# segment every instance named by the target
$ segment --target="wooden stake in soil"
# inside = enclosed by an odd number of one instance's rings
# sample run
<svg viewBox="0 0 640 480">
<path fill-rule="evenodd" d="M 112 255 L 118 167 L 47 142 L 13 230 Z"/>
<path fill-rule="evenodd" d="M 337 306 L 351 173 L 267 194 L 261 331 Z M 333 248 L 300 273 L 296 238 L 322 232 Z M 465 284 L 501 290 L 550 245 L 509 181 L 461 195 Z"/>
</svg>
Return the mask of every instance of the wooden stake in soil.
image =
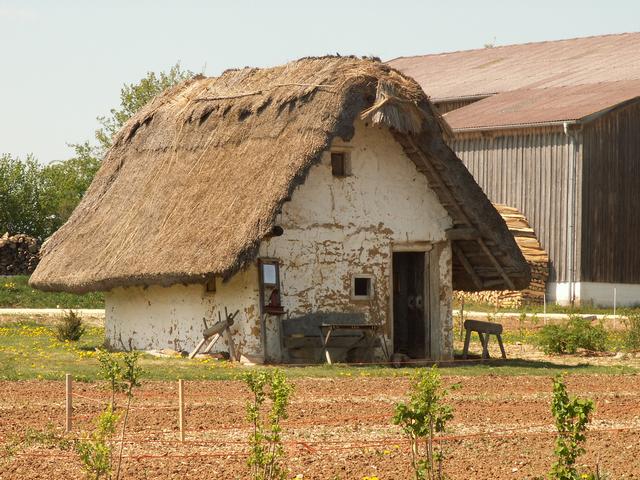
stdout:
<svg viewBox="0 0 640 480">
<path fill-rule="evenodd" d="M 459 336 L 460 340 L 462 340 L 464 331 L 464 299 L 463 297 L 461 301 L 460 312 L 460 327 Z"/>
<path fill-rule="evenodd" d="M 183 384 L 183 380 L 179 378 L 178 383 L 179 405 L 179 436 L 180 442 L 184 442 L 184 405 Z"/>
<path fill-rule="evenodd" d="M 72 428 L 72 379 L 71 374 L 65 374 L 65 384 L 66 400 L 65 404 L 66 408 L 65 431 L 67 433 L 71 432 Z"/>
</svg>

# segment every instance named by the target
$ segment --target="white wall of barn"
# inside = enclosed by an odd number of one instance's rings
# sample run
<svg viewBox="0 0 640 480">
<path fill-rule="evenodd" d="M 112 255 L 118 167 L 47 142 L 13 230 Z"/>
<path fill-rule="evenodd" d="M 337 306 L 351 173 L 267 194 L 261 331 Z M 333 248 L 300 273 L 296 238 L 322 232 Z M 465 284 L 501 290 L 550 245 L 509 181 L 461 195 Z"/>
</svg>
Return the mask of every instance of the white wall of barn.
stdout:
<svg viewBox="0 0 640 480">
<path fill-rule="evenodd" d="M 451 284 L 451 253 L 444 231 L 452 226 L 450 218 L 425 179 L 386 129 L 367 127 L 358 120 L 354 137 L 350 142 L 336 141 L 333 146 L 349 152 L 352 175 L 342 178 L 332 176 L 330 154 L 325 152 L 320 163 L 312 167 L 305 182 L 295 190 L 290 201 L 285 203 L 277 222 L 284 230 L 284 235 L 264 241 L 260 248 L 259 256 L 280 259 L 281 301 L 289 316 L 293 317 L 316 311 L 362 311 L 368 320 L 385 324 L 387 337 L 391 335 L 390 308 L 391 259 L 393 245 L 434 245 L 431 263 L 438 266 L 437 293 L 431 296 L 438 302 L 438 331 L 433 332 L 438 345 L 433 354 L 439 358 L 448 358 L 452 355 Z M 135 348 L 179 348 L 190 351 L 200 339 L 204 319 L 211 321 L 220 309 L 241 310 L 233 330 L 234 340 L 245 356 L 259 361 L 262 354 L 260 335 L 259 285 L 257 267 L 253 265 L 224 283 L 218 280 L 215 294 L 206 294 L 202 285 L 185 285 L 117 288 L 106 295 L 106 321 L 108 341 L 116 348 L 128 347 L 130 337 Z M 354 301 L 351 297 L 351 278 L 360 273 L 373 275 L 374 295 L 370 301 Z M 278 316 L 267 316 L 268 353 L 271 359 L 279 359 Z"/>
<path fill-rule="evenodd" d="M 640 285 L 636 284 L 611 283 L 597 282 L 575 282 L 571 284 L 568 282 L 556 282 L 547 284 L 547 302 L 555 302 L 561 305 L 570 306 L 572 295 L 576 304 L 581 305 L 591 305 L 599 307 L 637 307 L 640 303 Z"/>
</svg>

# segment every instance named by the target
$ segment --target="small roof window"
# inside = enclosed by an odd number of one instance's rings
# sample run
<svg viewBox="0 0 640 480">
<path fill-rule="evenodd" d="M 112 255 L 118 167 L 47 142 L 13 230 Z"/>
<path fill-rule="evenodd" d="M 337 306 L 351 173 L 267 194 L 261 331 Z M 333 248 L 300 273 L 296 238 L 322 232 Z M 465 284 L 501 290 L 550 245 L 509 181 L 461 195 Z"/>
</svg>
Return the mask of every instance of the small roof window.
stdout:
<svg viewBox="0 0 640 480">
<path fill-rule="evenodd" d="M 331 161 L 332 175 L 335 177 L 346 177 L 351 175 L 351 170 L 350 153 L 343 151 L 331 151 Z"/>
</svg>

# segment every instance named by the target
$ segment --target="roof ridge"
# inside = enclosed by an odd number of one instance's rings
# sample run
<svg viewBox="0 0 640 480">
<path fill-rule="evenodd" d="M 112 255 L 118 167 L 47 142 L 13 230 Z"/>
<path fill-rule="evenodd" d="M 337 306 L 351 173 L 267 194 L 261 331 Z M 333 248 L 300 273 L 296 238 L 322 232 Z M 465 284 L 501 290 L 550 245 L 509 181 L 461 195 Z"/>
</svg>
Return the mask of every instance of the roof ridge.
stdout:
<svg viewBox="0 0 640 480">
<path fill-rule="evenodd" d="M 558 43 L 590 39 L 629 35 L 640 35 L 640 31 L 638 32 L 627 32 L 613 33 L 598 35 L 592 35 L 581 37 L 576 37 L 561 39 L 536 41 L 520 43 L 516 43 L 505 45 L 499 45 L 488 48 L 487 47 L 479 48 L 465 49 L 427 54 L 400 56 L 385 61 L 385 63 L 391 63 L 398 60 L 412 58 L 410 59 L 429 57 L 434 57 L 454 54 L 488 50 L 492 50 L 501 49 L 524 46 L 538 45 L 550 43 Z"/>
</svg>

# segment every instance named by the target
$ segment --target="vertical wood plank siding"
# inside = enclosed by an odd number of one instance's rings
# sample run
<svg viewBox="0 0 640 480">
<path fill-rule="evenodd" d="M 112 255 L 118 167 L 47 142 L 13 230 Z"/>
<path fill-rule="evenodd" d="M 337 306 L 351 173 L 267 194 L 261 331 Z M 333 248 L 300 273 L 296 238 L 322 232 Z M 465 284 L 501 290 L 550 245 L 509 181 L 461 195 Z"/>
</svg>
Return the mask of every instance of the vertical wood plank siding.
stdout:
<svg viewBox="0 0 640 480">
<path fill-rule="evenodd" d="M 487 97 L 479 97 L 480 98 L 444 101 L 434 103 L 439 113 L 443 115 L 451 111 L 458 109 L 476 102 Z"/>
<path fill-rule="evenodd" d="M 569 257 L 571 250 L 568 246 L 567 238 L 569 233 L 570 169 L 574 153 L 574 141 L 563 132 L 562 128 L 537 128 L 478 134 L 458 134 L 456 139 L 449 142 L 452 148 L 462 160 L 492 202 L 506 204 L 517 208 L 524 213 L 533 227 L 543 248 L 548 252 L 550 260 L 550 282 L 565 282 L 570 280 L 570 266 Z M 581 148 L 576 148 L 576 198 L 575 203 L 576 223 L 575 259 L 580 259 L 580 208 L 582 184 L 581 177 Z M 580 277 L 580 261 L 574 261 L 574 278 L 576 282 Z M 580 133 L 576 131 L 576 142 L 580 143 Z"/>
<path fill-rule="evenodd" d="M 583 130 L 584 142 L 584 172 L 583 181 L 584 201 L 582 215 L 583 228 L 582 235 L 583 252 L 582 259 L 582 277 L 583 281 L 630 283 L 640 283 L 640 105 L 636 103 L 612 112 L 586 125 Z"/>
</svg>

